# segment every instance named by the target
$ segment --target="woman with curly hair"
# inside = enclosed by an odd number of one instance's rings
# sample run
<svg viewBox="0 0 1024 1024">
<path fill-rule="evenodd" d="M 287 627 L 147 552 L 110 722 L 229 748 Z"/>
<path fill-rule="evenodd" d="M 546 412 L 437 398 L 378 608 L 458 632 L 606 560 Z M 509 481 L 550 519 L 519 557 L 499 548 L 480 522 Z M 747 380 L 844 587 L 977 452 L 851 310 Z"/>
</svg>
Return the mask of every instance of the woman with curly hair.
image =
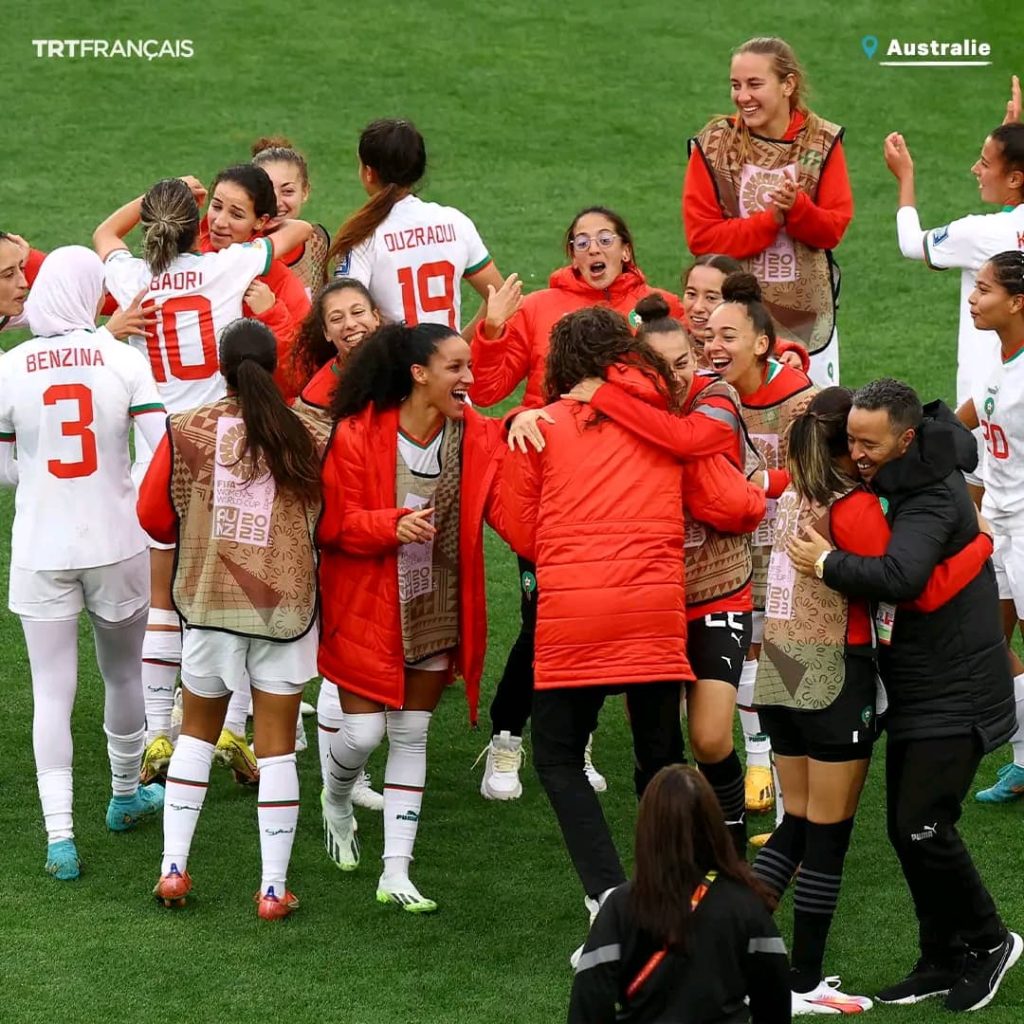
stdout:
<svg viewBox="0 0 1024 1024">
<path fill-rule="evenodd" d="M 625 691 L 636 756 L 634 779 L 638 797 L 658 769 L 684 759 L 678 710 L 683 681 L 694 678 L 686 654 L 682 470 L 677 458 L 648 444 L 586 404 L 561 397 L 586 378 L 604 377 L 654 406 L 675 408 L 677 400 L 670 369 L 649 345 L 637 339 L 621 313 L 591 306 L 563 317 L 552 331 L 545 386 L 547 418 L 539 425 L 546 441 L 542 451 L 511 452 L 505 461 L 501 491 L 507 530 L 515 553 L 537 565 L 538 595 L 532 718 L 535 767 L 553 807 L 592 915 L 609 892 L 625 881 L 622 865 L 597 797 L 584 774 L 584 752 L 605 697 Z"/>
</svg>

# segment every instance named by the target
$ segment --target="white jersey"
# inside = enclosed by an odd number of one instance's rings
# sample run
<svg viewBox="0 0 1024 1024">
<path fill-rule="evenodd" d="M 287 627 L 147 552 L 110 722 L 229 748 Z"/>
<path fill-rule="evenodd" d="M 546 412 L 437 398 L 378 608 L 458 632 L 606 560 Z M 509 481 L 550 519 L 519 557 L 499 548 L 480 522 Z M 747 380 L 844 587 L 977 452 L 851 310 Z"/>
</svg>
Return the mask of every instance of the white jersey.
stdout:
<svg viewBox="0 0 1024 1024">
<path fill-rule="evenodd" d="M 105 286 L 121 307 L 126 307 L 143 288 L 148 290 L 143 301 L 156 303 L 156 324 L 145 338 L 132 341 L 147 357 L 167 412 L 180 412 L 219 400 L 226 392 L 226 384 L 219 370 L 218 339 L 226 326 L 243 315 L 243 295 L 253 280 L 268 271 L 273 257 L 272 244 L 264 237 L 248 243 L 233 244 L 217 252 L 180 254 L 164 272 L 154 275 L 144 260 L 132 256 L 127 250 L 117 250 L 109 255 L 105 264 Z M 137 462 L 146 463 L 152 456 L 142 437 L 136 436 Z"/>
<path fill-rule="evenodd" d="M 977 272 L 988 259 L 1003 251 L 1024 249 L 1024 203 L 992 214 L 967 216 L 925 233 L 925 256 L 930 266 L 937 269 L 961 268 L 961 285 L 957 361 L 957 407 L 971 396 L 977 384 L 986 381 L 989 374 L 999 363 L 1000 342 L 994 332 L 976 330 L 970 315 L 968 300 L 975 287 Z"/>
<path fill-rule="evenodd" d="M 373 234 L 344 256 L 334 275 L 352 277 L 362 282 L 370 292 L 386 320 L 405 324 L 437 323 L 458 331 L 461 325 L 461 280 L 487 267 L 491 258 L 473 222 L 457 209 L 423 201 L 416 196 L 410 195 L 397 202 Z"/>
<path fill-rule="evenodd" d="M 973 396 L 976 412 L 985 438 L 986 450 L 982 473 L 985 490 L 982 507 L 983 515 L 991 522 L 996 533 L 1024 535 L 1024 349 L 1004 363 L 1000 360 L 987 378 L 976 384 Z"/>
<path fill-rule="evenodd" d="M 146 360 L 140 353 L 118 342 L 104 327 L 95 331 L 79 330 L 56 336 L 29 339 L 0 359 L 0 441 L 17 443 L 19 477 L 11 554 L 12 566 L 33 570 L 81 569 L 121 562 L 147 549 L 148 541 L 137 520 L 135 491 L 131 482 L 128 431 L 132 416 L 164 410 Z"/>
</svg>

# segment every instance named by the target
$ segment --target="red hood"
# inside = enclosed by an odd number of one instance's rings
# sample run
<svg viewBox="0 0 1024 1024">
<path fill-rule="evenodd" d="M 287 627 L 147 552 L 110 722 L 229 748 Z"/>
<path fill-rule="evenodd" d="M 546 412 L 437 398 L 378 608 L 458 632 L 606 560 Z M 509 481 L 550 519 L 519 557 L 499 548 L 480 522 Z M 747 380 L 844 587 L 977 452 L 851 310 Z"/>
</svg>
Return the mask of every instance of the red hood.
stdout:
<svg viewBox="0 0 1024 1024">
<path fill-rule="evenodd" d="M 667 409 L 667 401 L 665 395 L 659 391 L 654 381 L 638 366 L 625 363 L 618 363 L 608 368 L 606 375 L 607 382 L 614 384 L 626 391 L 632 396 L 658 408 Z"/>
<path fill-rule="evenodd" d="M 553 272 L 549 279 L 549 287 L 569 292 L 576 295 L 582 296 L 596 304 L 609 303 L 616 306 L 634 293 L 640 291 L 645 292 L 650 290 L 643 274 L 638 268 L 628 264 L 607 289 L 595 289 L 589 286 L 573 267 L 563 267 Z"/>
</svg>

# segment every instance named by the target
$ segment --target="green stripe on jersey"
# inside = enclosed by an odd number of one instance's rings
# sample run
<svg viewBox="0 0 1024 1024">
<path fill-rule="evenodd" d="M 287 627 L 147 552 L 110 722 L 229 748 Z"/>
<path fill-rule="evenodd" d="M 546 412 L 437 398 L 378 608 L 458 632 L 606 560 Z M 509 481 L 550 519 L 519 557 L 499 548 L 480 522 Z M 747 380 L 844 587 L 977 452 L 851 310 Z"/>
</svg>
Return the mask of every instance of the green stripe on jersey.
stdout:
<svg viewBox="0 0 1024 1024">
<path fill-rule="evenodd" d="M 0 432 L 0 442 L 16 442 L 16 433 L 10 433 Z"/>
<path fill-rule="evenodd" d="M 493 262 L 492 258 L 489 254 L 476 264 L 470 267 L 467 267 L 463 276 L 471 276 L 483 269 L 489 264 Z"/>
<path fill-rule="evenodd" d="M 149 403 L 130 407 L 129 413 L 134 416 L 150 412 L 166 412 L 165 407 L 160 403 Z"/>
</svg>

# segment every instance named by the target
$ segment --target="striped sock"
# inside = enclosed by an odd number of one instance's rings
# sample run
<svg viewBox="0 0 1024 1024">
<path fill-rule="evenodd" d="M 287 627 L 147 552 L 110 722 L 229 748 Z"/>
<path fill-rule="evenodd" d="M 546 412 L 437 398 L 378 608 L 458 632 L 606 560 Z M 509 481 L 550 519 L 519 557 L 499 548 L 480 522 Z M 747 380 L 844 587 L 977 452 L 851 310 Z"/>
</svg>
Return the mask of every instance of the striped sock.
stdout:
<svg viewBox="0 0 1024 1024">
<path fill-rule="evenodd" d="M 746 858 L 747 835 L 745 813 L 745 782 L 743 768 L 734 749 L 725 759 L 715 763 L 698 762 L 698 768 L 714 790 L 738 854 L 742 860 Z"/>
<path fill-rule="evenodd" d="M 388 711 L 386 715 L 389 750 L 385 773 L 384 790 L 384 878 L 407 878 L 420 818 L 426 771 L 426 745 L 431 713 L 424 711 Z"/>
<path fill-rule="evenodd" d="M 338 695 L 338 687 L 324 679 L 321 683 L 317 705 L 318 747 L 320 759 L 321 779 L 326 782 L 332 738 L 337 734 L 341 727 L 343 716 Z"/>
<path fill-rule="evenodd" d="M 753 873 L 775 893 L 776 897 L 781 898 L 792 879 L 804 856 L 807 822 L 805 818 L 786 813 L 781 823 L 758 854 L 752 866 Z"/>
<path fill-rule="evenodd" d="M 283 897 L 286 891 L 287 874 L 299 813 L 299 787 L 295 752 L 289 754 L 257 759 L 260 772 L 258 802 L 258 818 L 262 864 L 261 893 L 266 894 L 272 887 L 277 897 Z"/>
<path fill-rule="evenodd" d="M 214 752 L 214 745 L 184 734 L 179 739 L 168 767 L 164 806 L 164 843 L 161 875 L 168 874 L 173 864 L 181 874 L 186 870 L 189 853 L 197 822 L 205 800 Z"/>
<path fill-rule="evenodd" d="M 330 739 L 326 770 L 323 781 L 328 802 L 336 815 L 346 817 L 352 814 L 351 794 L 356 780 L 361 773 L 368 758 L 380 743 L 385 733 L 386 721 L 384 712 L 373 712 L 366 714 L 351 714 L 343 716 L 340 728 Z"/>
<path fill-rule="evenodd" d="M 807 822 L 805 854 L 795 883 L 794 906 L 794 926 L 792 956 L 792 989 L 798 992 L 809 992 L 820 983 L 827 939 L 838 901 L 844 861 L 850 842 L 854 822 L 852 818 L 833 824 Z"/>
</svg>

